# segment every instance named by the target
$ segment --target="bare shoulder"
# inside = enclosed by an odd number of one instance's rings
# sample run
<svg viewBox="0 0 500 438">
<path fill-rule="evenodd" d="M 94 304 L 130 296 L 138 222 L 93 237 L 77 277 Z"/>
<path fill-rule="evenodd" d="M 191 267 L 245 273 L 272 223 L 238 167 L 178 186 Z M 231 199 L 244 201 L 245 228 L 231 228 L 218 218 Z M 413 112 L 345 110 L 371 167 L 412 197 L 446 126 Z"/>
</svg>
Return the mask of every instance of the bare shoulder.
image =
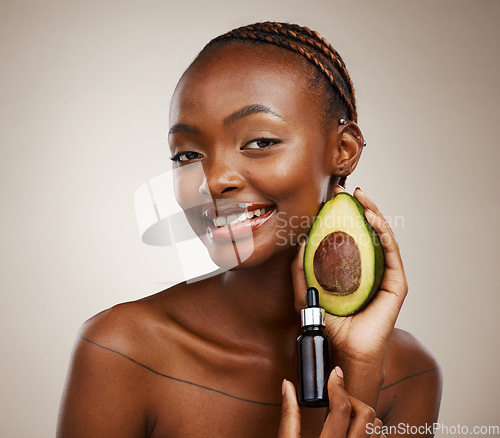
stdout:
<svg viewBox="0 0 500 438">
<path fill-rule="evenodd" d="M 381 391 L 379 402 L 379 408 L 386 423 L 406 422 L 410 424 L 425 422 L 431 423 L 437 420 L 441 396 L 442 384 L 442 374 L 440 366 L 434 355 L 419 341 L 411 334 L 405 331 L 395 328 L 390 339 L 385 364 L 385 379 Z"/>
<path fill-rule="evenodd" d="M 184 294 L 188 287 L 184 282 L 175 286 L 139 300 L 118 304 L 93 316 L 82 325 L 79 334 L 79 338 L 85 341 L 119 351 L 124 354 L 133 354 L 141 356 L 145 353 L 150 358 L 155 346 L 161 340 L 165 346 L 166 337 L 170 337 L 172 341 L 180 327 L 178 312 L 179 307 L 185 310 L 188 303 L 184 302 L 186 297 L 190 297 L 191 290 Z"/>
<path fill-rule="evenodd" d="M 389 378 L 394 379 L 404 378 L 406 373 L 416 371 L 439 370 L 439 363 L 432 353 L 419 341 L 412 334 L 400 329 L 394 328 L 390 339 L 387 353 L 386 368 Z"/>
<path fill-rule="evenodd" d="M 175 342 L 164 342 L 175 338 L 175 322 L 171 321 L 165 309 L 165 296 L 171 292 L 175 293 L 175 288 L 144 299 L 117 305 L 94 316 L 83 324 L 76 339 L 61 405 L 58 426 L 58 437 L 103 436 L 113 437 L 144 436 L 154 428 L 155 416 L 150 404 L 152 375 L 158 375 L 157 368 L 165 367 L 168 357 L 175 357 Z M 174 354 L 169 354 L 168 348 L 173 350 Z M 161 343 L 163 348 L 156 347 Z"/>
<path fill-rule="evenodd" d="M 142 340 L 148 338 L 148 331 L 154 330 L 155 320 L 161 320 L 160 310 L 142 300 L 137 300 L 118 304 L 97 314 L 83 323 L 79 333 L 79 338 L 89 341 L 125 352 L 132 352 L 138 348 Z"/>
</svg>

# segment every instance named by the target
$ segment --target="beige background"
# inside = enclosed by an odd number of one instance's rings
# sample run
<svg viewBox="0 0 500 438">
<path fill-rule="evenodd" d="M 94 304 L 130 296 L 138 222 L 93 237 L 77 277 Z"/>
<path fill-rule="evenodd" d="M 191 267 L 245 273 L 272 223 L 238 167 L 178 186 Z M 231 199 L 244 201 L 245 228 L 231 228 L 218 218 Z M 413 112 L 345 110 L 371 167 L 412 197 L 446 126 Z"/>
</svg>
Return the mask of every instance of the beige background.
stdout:
<svg viewBox="0 0 500 438">
<path fill-rule="evenodd" d="M 103 1 L 0 1 L 0 64 L 1 292 L 0 435 L 8 438 L 54 436 L 58 406 L 73 341 L 83 320 L 114 303 L 138 298 L 159 291 L 178 279 L 178 264 L 169 249 L 149 247 L 139 241 L 132 195 L 141 184 L 168 169 L 169 155 L 166 142 L 169 97 L 181 72 L 209 39 L 234 27 L 263 19 L 297 22 L 319 30 L 339 50 L 350 69 L 357 92 L 361 127 L 369 144 L 354 175 L 347 180 L 349 192 L 360 184 L 389 218 L 404 217 L 395 226 L 411 290 L 397 325 L 415 334 L 440 360 L 445 378 L 440 420 L 448 426 L 500 424 L 500 380 L 498 376 L 500 319 L 498 203 L 499 117 L 499 1 L 265 1 Z"/>
</svg>

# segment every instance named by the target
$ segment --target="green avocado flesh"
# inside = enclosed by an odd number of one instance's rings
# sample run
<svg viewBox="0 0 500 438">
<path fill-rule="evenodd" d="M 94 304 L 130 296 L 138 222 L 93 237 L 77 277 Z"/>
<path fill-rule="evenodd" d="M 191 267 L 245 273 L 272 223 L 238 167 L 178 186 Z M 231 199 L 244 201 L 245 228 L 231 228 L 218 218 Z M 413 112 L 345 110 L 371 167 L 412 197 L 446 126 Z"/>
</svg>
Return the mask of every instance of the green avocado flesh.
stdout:
<svg viewBox="0 0 500 438">
<path fill-rule="evenodd" d="M 341 192 L 326 202 L 319 212 L 309 233 L 305 251 L 304 264 L 307 286 L 318 288 L 320 304 L 328 313 L 339 316 L 345 316 L 353 314 L 360 310 L 368 303 L 380 286 L 384 269 L 384 253 L 379 237 L 364 216 L 365 209 L 353 196 L 345 192 Z"/>
</svg>

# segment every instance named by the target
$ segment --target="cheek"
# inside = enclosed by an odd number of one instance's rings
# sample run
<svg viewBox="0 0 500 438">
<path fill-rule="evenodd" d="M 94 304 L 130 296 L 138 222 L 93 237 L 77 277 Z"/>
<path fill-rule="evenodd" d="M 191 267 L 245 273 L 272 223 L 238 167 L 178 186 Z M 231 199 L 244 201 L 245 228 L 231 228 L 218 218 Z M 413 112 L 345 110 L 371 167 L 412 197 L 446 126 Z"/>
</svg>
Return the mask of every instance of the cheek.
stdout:
<svg viewBox="0 0 500 438">
<path fill-rule="evenodd" d="M 200 188 L 204 180 L 204 175 L 201 163 L 193 163 L 173 169 L 173 182 L 176 200 L 184 211 L 200 206 L 205 202 L 200 193 Z"/>
<path fill-rule="evenodd" d="M 306 153 L 299 149 L 298 153 L 290 153 L 282 156 L 280 159 L 268 166 L 261 166 L 259 169 L 259 176 L 258 180 L 263 187 L 267 185 L 279 197 L 281 201 L 290 201 L 299 204 L 301 203 L 314 209 L 318 207 L 320 203 L 324 202 L 327 194 L 330 177 L 325 170 L 320 155 L 316 154 Z M 311 148 L 303 148 L 306 151 Z"/>
<path fill-rule="evenodd" d="M 193 163 L 175 169 L 173 173 L 173 184 L 176 199 L 192 229 L 201 238 L 206 231 L 202 216 L 202 211 L 207 208 L 212 206 L 211 200 L 206 198 L 200 194 L 200 188 L 204 180 L 204 175 L 201 163 Z"/>
<path fill-rule="evenodd" d="M 270 166 L 260 166 L 257 176 L 254 180 L 258 190 L 276 202 L 279 216 L 277 224 L 280 230 L 280 237 L 285 235 L 290 239 L 295 239 L 297 235 L 307 234 L 320 207 L 326 200 L 330 178 L 318 163 L 317 157 L 301 156 L 288 159 L 282 159 Z"/>
</svg>

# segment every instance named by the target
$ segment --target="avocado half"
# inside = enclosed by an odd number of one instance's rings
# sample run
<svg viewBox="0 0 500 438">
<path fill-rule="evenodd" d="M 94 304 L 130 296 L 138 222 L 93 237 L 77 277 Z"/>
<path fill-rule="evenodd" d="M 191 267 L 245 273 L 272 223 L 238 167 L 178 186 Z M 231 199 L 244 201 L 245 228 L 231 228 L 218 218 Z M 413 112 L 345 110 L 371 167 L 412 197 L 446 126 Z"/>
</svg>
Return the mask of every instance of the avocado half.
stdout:
<svg viewBox="0 0 500 438">
<path fill-rule="evenodd" d="M 328 313 L 339 316 L 346 316 L 356 313 L 366 306 L 380 286 L 384 270 L 384 255 L 382 246 L 378 235 L 366 219 L 364 214 L 365 210 L 356 198 L 348 193 L 342 191 L 326 202 L 319 212 L 309 233 L 305 251 L 304 264 L 307 286 L 318 288 L 320 306 L 324 308 Z"/>
</svg>

